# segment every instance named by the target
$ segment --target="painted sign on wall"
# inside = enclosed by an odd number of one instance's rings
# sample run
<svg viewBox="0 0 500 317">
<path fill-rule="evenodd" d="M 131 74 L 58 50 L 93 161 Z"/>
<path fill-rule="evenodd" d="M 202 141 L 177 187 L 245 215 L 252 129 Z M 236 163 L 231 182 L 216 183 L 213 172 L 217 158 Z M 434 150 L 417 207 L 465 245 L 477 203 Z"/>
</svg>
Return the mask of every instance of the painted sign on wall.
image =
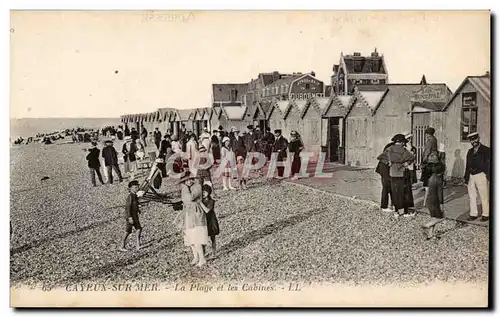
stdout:
<svg viewBox="0 0 500 317">
<path fill-rule="evenodd" d="M 410 99 L 412 102 L 431 101 L 446 101 L 446 91 L 443 90 L 445 89 L 439 88 L 434 88 L 429 86 L 425 86 L 420 89 L 416 91 L 411 94 Z"/>
</svg>

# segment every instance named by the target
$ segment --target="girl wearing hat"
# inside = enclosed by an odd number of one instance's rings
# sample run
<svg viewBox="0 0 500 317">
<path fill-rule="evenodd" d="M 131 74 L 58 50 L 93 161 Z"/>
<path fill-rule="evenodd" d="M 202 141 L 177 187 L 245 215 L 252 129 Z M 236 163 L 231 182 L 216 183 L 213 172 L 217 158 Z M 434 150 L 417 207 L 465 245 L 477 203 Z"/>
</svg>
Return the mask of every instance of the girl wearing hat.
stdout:
<svg viewBox="0 0 500 317">
<path fill-rule="evenodd" d="M 236 189 L 232 186 L 231 182 L 232 178 L 232 171 L 231 162 L 234 158 L 234 153 L 231 151 L 230 146 L 230 138 L 228 137 L 224 137 L 223 140 L 223 145 L 221 149 L 221 161 L 226 162 L 221 174 L 222 176 L 223 186 L 223 190 L 227 190 L 229 189 L 233 190 Z"/>
<path fill-rule="evenodd" d="M 179 228 L 183 230 L 184 234 L 184 244 L 190 247 L 193 255 L 192 265 L 202 266 L 206 264 L 206 261 L 203 250 L 203 246 L 209 244 L 207 225 L 207 219 L 204 211 L 201 206 L 202 190 L 202 186 L 189 171 L 186 171 L 179 181 L 181 188 L 181 197 L 183 205 L 183 209 L 176 218 L 176 223 Z"/>
<path fill-rule="evenodd" d="M 197 175 L 201 180 L 202 184 L 203 184 L 208 181 L 211 185 L 212 184 L 211 179 L 211 175 L 210 171 L 211 165 L 212 165 L 210 161 L 213 158 L 209 158 L 209 154 L 203 144 L 200 144 L 199 151 L 199 160 L 198 164 Z"/>
<path fill-rule="evenodd" d="M 211 197 L 212 191 L 212 187 L 206 183 L 202 188 L 202 200 L 200 205 L 206 214 L 207 222 L 207 231 L 211 241 L 212 252 L 212 256 L 214 256 L 216 252 L 216 237 L 220 232 L 219 224 L 214 210 L 215 200 Z"/>
</svg>

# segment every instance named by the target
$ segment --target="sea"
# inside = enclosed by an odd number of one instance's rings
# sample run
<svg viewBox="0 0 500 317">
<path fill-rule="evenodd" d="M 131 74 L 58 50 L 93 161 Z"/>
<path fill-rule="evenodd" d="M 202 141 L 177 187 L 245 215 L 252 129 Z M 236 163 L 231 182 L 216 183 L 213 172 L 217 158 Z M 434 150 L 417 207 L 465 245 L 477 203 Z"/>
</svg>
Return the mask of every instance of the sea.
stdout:
<svg viewBox="0 0 500 317">
<path fill-rule="evenodd" d="M 72 128 L 101 128 L 107 126 L 116 126 L 120 125 L 120 118 L 10 118 L 10 138 L 13 139 L 21 136 L 24 137 L 34 136 L 38 133 L 49 133 Z"/>
</svg>

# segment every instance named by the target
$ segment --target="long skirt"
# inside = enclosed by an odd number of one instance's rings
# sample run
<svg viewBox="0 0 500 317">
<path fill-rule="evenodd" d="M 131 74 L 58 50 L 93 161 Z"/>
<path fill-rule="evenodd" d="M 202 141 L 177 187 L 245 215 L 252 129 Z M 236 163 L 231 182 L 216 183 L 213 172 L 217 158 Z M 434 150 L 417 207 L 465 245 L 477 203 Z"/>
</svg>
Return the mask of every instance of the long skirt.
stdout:
<svg viewBox="0 0 500 317">
<path fill-rule="evenodd" d="M 414 207 L 414 201 L 412 189 L 412 171 L 408 170 L 405 170 L 404 176 L 405 180 L 404 185 L 404 208 L 410 208 Z"/>
<path fill-rule="evenodd" d="M 185 246 L 198 245 L 207 245 L 211 242 L 209 242 L 207 226 L 197 226 L 187 229 L 184 230 L 184 242 Z"/>
<path fill-rule="evenodd" d="M 429 209 L 431 217 L 438 218 L 443 218 L 444 216 L 443 212 L 439 206 L 444 202 L 443 195 L 443 177 L 440 175 L 435 173 L 430 176 L 428 184 L 428 191 L 427 200 L 424 205 Z"/>
<path fill-rule="evenodd" d="M 405 178 L 403 177 L 391 177 L 391 195 L 392 201 L 396 211 L 400 210 L 405 208 Z"/>
<path fill-rule="evenodd" d="M 294 155 L 292 164 L 291 169 L 291 176 L 293 176 L 297 174 L 299 174 L 301 166 L 301 160 L 300 156 L 296 155 Z"/>
</svg>

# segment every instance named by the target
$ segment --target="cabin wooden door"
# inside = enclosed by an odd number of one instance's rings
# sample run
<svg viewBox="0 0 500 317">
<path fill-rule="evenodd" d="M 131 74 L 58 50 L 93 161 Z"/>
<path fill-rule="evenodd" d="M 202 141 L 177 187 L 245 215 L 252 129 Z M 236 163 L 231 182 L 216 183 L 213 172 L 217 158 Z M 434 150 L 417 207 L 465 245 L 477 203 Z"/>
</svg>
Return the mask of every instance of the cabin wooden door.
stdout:
<svg viewBox="0 0 500 317">
<path fill-rule="evenodd" d="M 422 157 L 424 149 L 425 139 L 425 131 L 430 125 L 430 112 L 425 112 L 421 113 L 412 113 L 412 132 L 413 136 L 412 140 L 412 144 L 416 149 L 417 155 L 416 162 L 416 166 L 419 168 L 422 161 Z"/>
<path fill-rule="evenodd" d="M 329 119 L 329 133 L 328 142 L 329 150 L 328 148 L 329 157 L 329 161 L 332 162 L 339 162 L 340 158 L 339 156 L 340 138 L 340 134 L 339 117 L 332 117 L 330 118 Z"/>
</svg>

